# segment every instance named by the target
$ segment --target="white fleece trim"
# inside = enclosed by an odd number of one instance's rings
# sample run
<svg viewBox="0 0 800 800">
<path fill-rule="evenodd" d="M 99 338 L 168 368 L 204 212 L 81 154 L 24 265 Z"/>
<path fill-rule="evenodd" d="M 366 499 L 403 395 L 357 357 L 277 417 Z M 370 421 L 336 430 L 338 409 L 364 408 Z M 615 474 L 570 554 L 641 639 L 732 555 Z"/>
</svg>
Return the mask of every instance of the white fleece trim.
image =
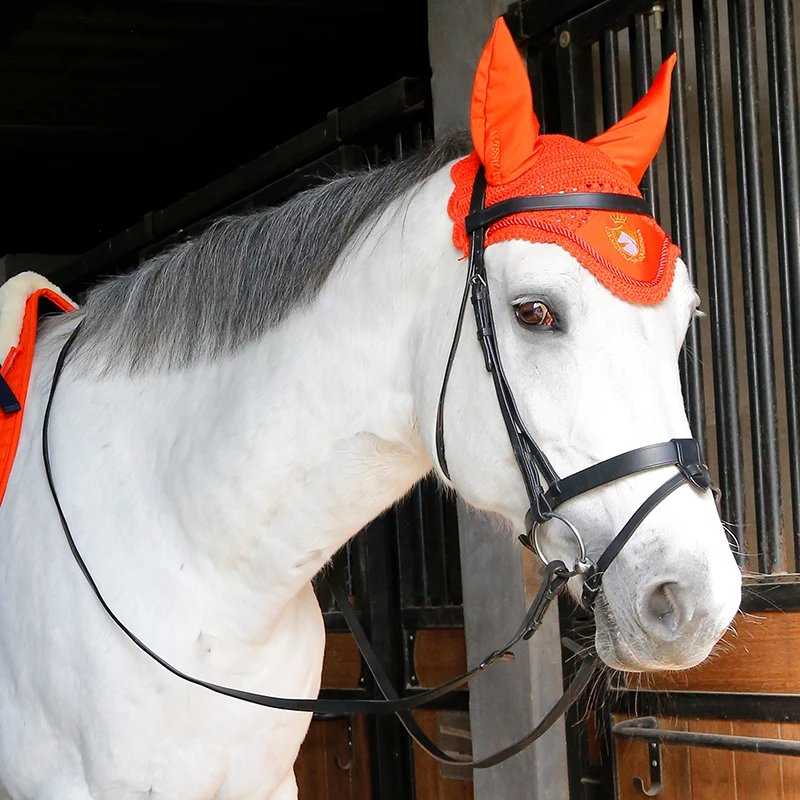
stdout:
<svg viewBox="0 0 800 800">
<path fill-rule="evenodd" d="M 73 302 L 57 287 L 44 277 L 34 272 L 23 272 L 13 277 L 0 286 L 0 359 L 4 360 L 12 347 L 18 344 L 21 335 L 26 303 L 29 297 L 36 291 L 43 288 L 49 289 L 71 303 Z"/>
</svg>

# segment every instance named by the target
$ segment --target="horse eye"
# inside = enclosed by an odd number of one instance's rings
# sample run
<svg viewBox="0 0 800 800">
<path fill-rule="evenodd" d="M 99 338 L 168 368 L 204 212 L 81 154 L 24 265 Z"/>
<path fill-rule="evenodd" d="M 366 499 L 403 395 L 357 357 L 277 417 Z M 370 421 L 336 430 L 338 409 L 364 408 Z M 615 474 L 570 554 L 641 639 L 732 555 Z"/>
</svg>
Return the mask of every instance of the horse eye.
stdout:
<svg viewBox="0 0 800 800">
<path fill-rule="evenodd" d="M 542 301 L 526 301 L 515 306 L 515 311 L 517 319 L 524 325 L 528 327 L 536 327 L 545 329 L 555 327 L 555 319 L 547 306 Z"/>
</svg>

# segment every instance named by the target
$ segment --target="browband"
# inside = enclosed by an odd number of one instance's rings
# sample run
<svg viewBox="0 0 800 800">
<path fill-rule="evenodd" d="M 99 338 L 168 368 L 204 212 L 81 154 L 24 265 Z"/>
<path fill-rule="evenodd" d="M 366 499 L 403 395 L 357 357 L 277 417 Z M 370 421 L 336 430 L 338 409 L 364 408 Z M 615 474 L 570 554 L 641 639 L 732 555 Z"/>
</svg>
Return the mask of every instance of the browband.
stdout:
<svg viewBox="0 0 800 800">
<path fill-rule="evenodd" d="M 631 195 L 595 192 L 573 192 L 555 194 L 514 197 L 470 213 L 465 219 L 466 233 L 471 234 L 477 230 L 488 227 L 498 221 L 511 215 L 524 212 L 563 210 L 602 210 L 652 216 L 647 202 L 642 198 Z"/>
</svg>

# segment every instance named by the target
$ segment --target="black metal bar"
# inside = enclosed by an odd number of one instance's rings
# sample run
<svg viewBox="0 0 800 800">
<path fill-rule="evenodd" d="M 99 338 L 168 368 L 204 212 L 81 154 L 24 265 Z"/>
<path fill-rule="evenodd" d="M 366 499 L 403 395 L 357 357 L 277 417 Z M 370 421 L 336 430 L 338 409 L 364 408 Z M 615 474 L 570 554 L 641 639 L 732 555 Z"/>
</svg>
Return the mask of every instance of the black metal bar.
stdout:
<svg viewBox="0 0 800 800">
<path fill-rule="evenodd" d="M 758 83 L 755 46 L 756 22 L 753 0 L 728 0 L 734 102 L 741 253 L 746 323 L 745 327 L 755 496 L 759 570 L 764 574 L 784 570 L 784 564 L 776 392 L 772 333 L 772 319 L 769 284 L 764 191 L 760 141 Z"/>
<path fill-rule="evenodd" d="M 649 14 L 637 13 L 634 17 L 629 33 L 631 45 L 633 89 L 633 99 L 635 103 L 645 95 L 652 82 L 652 67 Z M 640 188 L 645 199 L 649 204 L 652 215 L 658 220 L 659 214 L 658 182 L 655 163 L 651 163 L 647 168 L 640 184 Z"/>
<path fill-rule="evenodd" d="M 647 759 L 649 766 L 649 783 L 647 787 L 641 777 L 633 777 L 633 784 L 638 793 L 653 797 L 661 793 L 662 785 L 662 766 L 660 740 L 648 741 Z M 618 736 L 625 737 L 627 733 L 628 738 L 639 738 L 635 731 L 645 728 L 653 730 L 657 728 L 657 719 L 650 717 L 646 717 L 627 721 L 619 723 L 620 727 L 618 732 L 615 725 L 611 730 L 612 736 L 615 732 Z"/>
<path fill-rule="evenodd" d="M 776 611 L 786 612 L 791 611 L 800 611 L 800 583 L 793 580 L 783 582 L 752 584 L 745 584 L 740 608 L 743 612 L 754 613 Z"/>
<path fill-rule="evenodd" d="M 366 130 L 393 118 L 405 115 L 409 112 L 422 110 L 425 100 L 425 87 L 418 81 L 408 78 L 402 78 L 338 112 L 339 135 L 344 139 L 350 139 Z"/>
<path fill-rule="evenodd" d="M 62 285 L 87 278 L 106 268 L 109 264 L 136 253 L 140 249 L 216 212 L 306 162 L 336 147 L 341 139 L 353 137 L 374 125 L 421 108 L 425 92 L 414 80 L 402 79 L 367 98 L 340 111 L 331 112 L 326 120 L 171 205 L 148 215 L 146 219 L 124 231 L 57 270 L 50 278 Z"/>
<path fill-rule="evenodd" d="M 443 492 L 439 491 L 436 483 L 432 480 L 425 480 L 425 493 L 428 498 L 432 512 L 431 519 L 437 534 L 437 543 L 439 552 L 440 588 L 438 605 L 445 605 L 450 602 L 451 592 L 451 578 L 448 566 L 452 558 L 448 550 L 448 540 L 446 528 L 445 499 Z M 455 558 L 459 558 L 458 553 Z"/>
<path fill-rule="evenodd" d="M 664 718 L 671 717 L 773 722 L 800 722 L 800 696 L 792 694 L 780 694 L 693 692 L 678 691 L 664 692 L 645 690 L 625 690 L 611 689 L 606 694 L 609 713 L 644 715 L 650 715 Z"/>
<path fill-rule="evenodd" d="M 590 800 L 617 800 L 617 795 L 615 790 L 616 774 L 616 765 L 613 752 L 613 737 L 611 733 L 612 719 L 610 714 L 605 711 L 605 696 L 608 682 L 603 682 L 602 686 L 598 687 L 595 703 L 595 718 L 598 729 L 599 743 L 599 763 L 597 767 L 599 787 L 596 792 L 596 798 Z"/>
<path fill-rule="evenodd" d="M 683 24 L 680 1 L 667 0 L 663 19 L 662 34 L 662 53 L 668 55 L 674 52 L 679 55 L 674 69 L 671 99 L 671 108 L 667 132 L 670 207 L 673 238 L 680 247 L 692 282 L 697 285 L 697 268 L 691 170 L 687 127 L 685 78 L 684 73 L 682 35 Z M 680 360 L 682 386 L 687 415 L 695 437 L 707 453 L 704 388 L 702 366 L 702 345 L 699 319 L 694 317 L 688 328 Z"/>
<path fill-rule="evenodd" d="M 345 588 L 349 596 L 354 594 L 353 585 L 354 587 L 355 561 L 352 552 L 353 544 L 353 540 L 349 540 L 344 547 L 344 557 L 343 559 L 345 571 Z"/>
<path fill-rule="evenodd" d="M 619 63 L 619 47 L 617 34 L 616 30 L 604 29 L 600 39 L 601 76 L 603 107 L 603 120 L 606 130 L 622 118 L 622 108 Z"/>
<path fill-rule="evenodd" d="M 357 606 L 362 613 L 366 630 L 392 684 L 399 689 L 403 684 L 403 655 L 404 639 L 399 616 L 399 596 L 390 545 L 394 514 L 390 511 L 373 521 L 359 537 L 357 556 L 360 563 L 357 572 L 358 580 L 355 587 Z M 371 796 L 395 800 L 404 800 L 413 796 L 414 785 L 410 746 L 399 720 L 392 716 L 375 716 L 369 718 L 370 764 L 373 791 Z M 370 697 L 381 697 L 373 678 L 367 675 L 364 682 Z"/>
<path fill-rule="evenodd" d="M 399 579 L 400 601 L 401 609 L 422 605 L 423 592 L 420 584 L 419 567 L 419 559 L 416 552 L 418 546 L 411 502 L 409 497 L 396 505 L 395 510 L 396 519 L 395 530 L 395 542 Z"/>
<path fill-rule="evenodd" d="M 565 716 L 565 727 L 568 768 L 569 800 L 611 800 L 613 783 L 607 771 L 611 761 L 604 765 L 596 763 L 590 756 L 589 728 L 586 722 L 602 700 L 603 686 L 596 686 L 568 710 Z M 574 641 L 581 641 L 581 631 L 585 631 L 590 619 L 590 615 L 576 604 L 563 592 L 558 598 L 559 620 L 561 636 Z M 563 649 L 563 679 L 565 691 L 581 664 L 573 652 Z"/>
<path fill-rule="evenodd" d="M 448 575 L 448 589 L 447 604 L 454 606 L 463 606 L 463 597 L 458 518 L 456 503 L 454 497 L 440 490 L 440 495 L 443 508 L 445 537 L 448 557 L 446 563 Z"/>
<path fill-rule="evenodd" d="M 297 164 L 329 148 L 326 123 L 321 123 L 251 162 L 159 211 L 148 214 L 146 218 L 70 262 L 55 272 L 52 279 L 61 285 L 92 276 L 112 263 L 136 253 L 140 249 L 206 216 L 265 181 L 273 179 Z"/>
<path fill-rule="evenodd" d="M 428 591 L 429 595 L 428 604 L 434 607 L 444 604 L 446 596 L 446 557 L 444 547 L 444 541 L 443 520 L 438 513 L 440 509 L 439 500 L 432 484 L 427 481 L 423 481 L 420 486 L 423 514 L 422 521 L 425 540 Z"/>
<path fill-rule="evenodd" d="M 326 630 L 347 630 L 344 619 L 338 610 L 332 593 L 326 581 L 319 581 L 315 586 L 316 595 L 326 623 Z M 336 552 L 332 558 L 332 563 L 327 568 L 327 572 L 330 577 L 345 587 L 346 591 L 351 595 L 351 589 L 348 565 L 348 555 L 349 543 Z"/>
<path fill-rule="evenodd" d="M 424 129 L 422 120 L 417 120 L 412 126 L 412 131 L 411 135 L 412 139 L 412 147 L 415 149 L 420 149 L 424 145 L 425 141 L 432 141 L 433 137 L 432 132 L 428 132 L 427 137 Z"/>
<path fill-rule="evenodd" d="M 402 609 L 401 614 L 404 629 L 414 631 L 432 629 L 459 629 L 464 627 L 463 606 L 444 605 L 433 607 L 407 607 Z"/>
<path fill-rule="evenodd" d="M 417 566 L 419 577 L 421 593 L 421 605 L 426 606 L 431 606 L 431 595 L 429 581 L 427 534 L 424 517 L 424 503 L 421 483 L 418 483 L 412 491 L 410 501 L 413 510 L 414 528 L 414 536 L 418 550 Z"/>
<path fill-rule="evenodd" d="M 527 38 L 534 38 L 544 34 L 549 34 L 553 28 L 564 20 L 577 15 L 597 0 L 565 0 L 559 3 L 543 3 L 539 0 L 521 0 L 519 12 L 510 10 L 506 14 L 505 19 L 510 23 L 512 32 L 516 36 Z"/>
<path fill-rule="evenodd" d="M 323 617 L 326 633 L 347 633 L 349 629 L 343 616 L 340 612 L 332 610 L 323 610 Z"/>
<path fill-rule="evenodd" d="M 800 298 L 800 154 L 797 86 L 793 10 L 791 0 L 765 0 L 765 11 L 774 177 L 776 200 L 785 380 L 786 390 L 788 443 L 795 557 L 795 569 L 800 569 L 800 449 L 800 310 L 797 305 Z"/>
<path fill-rule="evenodd" d="M 355 169 L 363 164 L 363 150 L 359 147 L 351 145 L 342 145 L 332 152 L 308 164 L 240 199 L 219 209 L 211 216 L 202 218 L 192 224 L 187 224 L 174 234 L 155 241 L 157 227 L 151 214 L 145 218 L 145 238 L 153 243 L 139 248 L 137 254 L 140 261 L 144 260 L 174 244 L 194 237 L 211 224 L 213 219 L 224 215 L 249 212 L 257 208 L 263 208 L 283 202 L 295 194 L 320 183 L 326 177 L 330 177 L 339 172 Z"/>
<path fill-rule="evenodd" d="M 652 716 L 631 720 L 626 720 L 615 724 L 612 728 L 612 734 L 620 738 L 626 738 L 644 741 L 695 747 L 791 756 L 800 756 L 800 742 L 762 737 L 751 737 L 693 732 L 658 728 L 657 721 Z"/>
<path fill-rule="evenodd" d="M 745 564 L 745 519 L 741 435 L 737 395 L 738 390 L 731 265 L 727 208 L 726 178 L 719 56 L 718 20 L 716 0 L 698 0 L 693 4 L 700 118 L 706 233 L 706 254 L 709 276 L 710 314 L 717 431 L 717 445 L 723 516 L 731 528 L 737 543 L 737 557 L 740 564 Z"/>
<path fill-rule="evenodd" d="M 558 80 L 560 100 L 561 124 L 561 132 L 582 140 L 586 140 L 596 135 L 596 125 L 594 105 L 593 64 L 590 45 L 579 44 L 572 40 L 571 28 L 569 23 L 556 29 L 557 44 Z"/>
<path fill-rule="evenodd" d="M 527 65 L 533 93 L 534 109 L 540 124 L 541 133 L 555 133 L 561 131 L 561 116 L 559 106 L 558 86 L 559 74 L 557 51 L 559 48 L 557 43 L 550 43 L 533 49 L 527 49 Z"/>
<path fill-rule="evenodd" d="M 580 13 L 570 18 L 565 15 L 560 18 L 559 22 L 569 26 L 573 43 L 583 45 L 590 45 L 597 41 L 603 30 L 618 30 L 627 26 L 632 16 L 636 14 L 652 14 L 654 4 L 652 0 L 605 0 L 591 6 Z"/>
</svg>

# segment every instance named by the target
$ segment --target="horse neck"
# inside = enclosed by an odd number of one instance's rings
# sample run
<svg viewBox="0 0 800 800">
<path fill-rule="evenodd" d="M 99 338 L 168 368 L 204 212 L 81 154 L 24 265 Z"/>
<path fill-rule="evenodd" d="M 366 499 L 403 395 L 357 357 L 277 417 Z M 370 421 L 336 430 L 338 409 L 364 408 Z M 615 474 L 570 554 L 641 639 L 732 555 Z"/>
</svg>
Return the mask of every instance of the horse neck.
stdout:
<svg viewBox="0 0 800 800">
<path fill-rule="evenodd" d="M 338 265 L 314 301 L 290 315 L 280 326 L 236 354 L 171 374 L 108 378 L 92 386 L 75 386 L 73 413 L 94 420 L 86 437 L 68 435 L 62 446 L 90 466 L 97 484 L 124 488 L 126 510 L 119 533 L 143 553 L 152 546 L 202 573 L 202 585 L 252 594 L 267 590 L 273 607 L 293 597 L 345 541 L 402 495 L 432 467 L 416 422 L 412 387 L 421 309 L 437 306 L 430 293 L 445 288 L 435 276 L 443 257 L 453 259 L 442 193 L 431 188 L 419 190 L 409 208 L 386 213 L 378 227 Z M 94 493 L 80 527 L 96 525 L 109 507 L 119 505 L 118 489 Z M 439 240 L 431 247 L 431 217 L 434 203 L 441 228 Z M 75 486 L 78 497 L 87 489 Z"/>
</svg>

